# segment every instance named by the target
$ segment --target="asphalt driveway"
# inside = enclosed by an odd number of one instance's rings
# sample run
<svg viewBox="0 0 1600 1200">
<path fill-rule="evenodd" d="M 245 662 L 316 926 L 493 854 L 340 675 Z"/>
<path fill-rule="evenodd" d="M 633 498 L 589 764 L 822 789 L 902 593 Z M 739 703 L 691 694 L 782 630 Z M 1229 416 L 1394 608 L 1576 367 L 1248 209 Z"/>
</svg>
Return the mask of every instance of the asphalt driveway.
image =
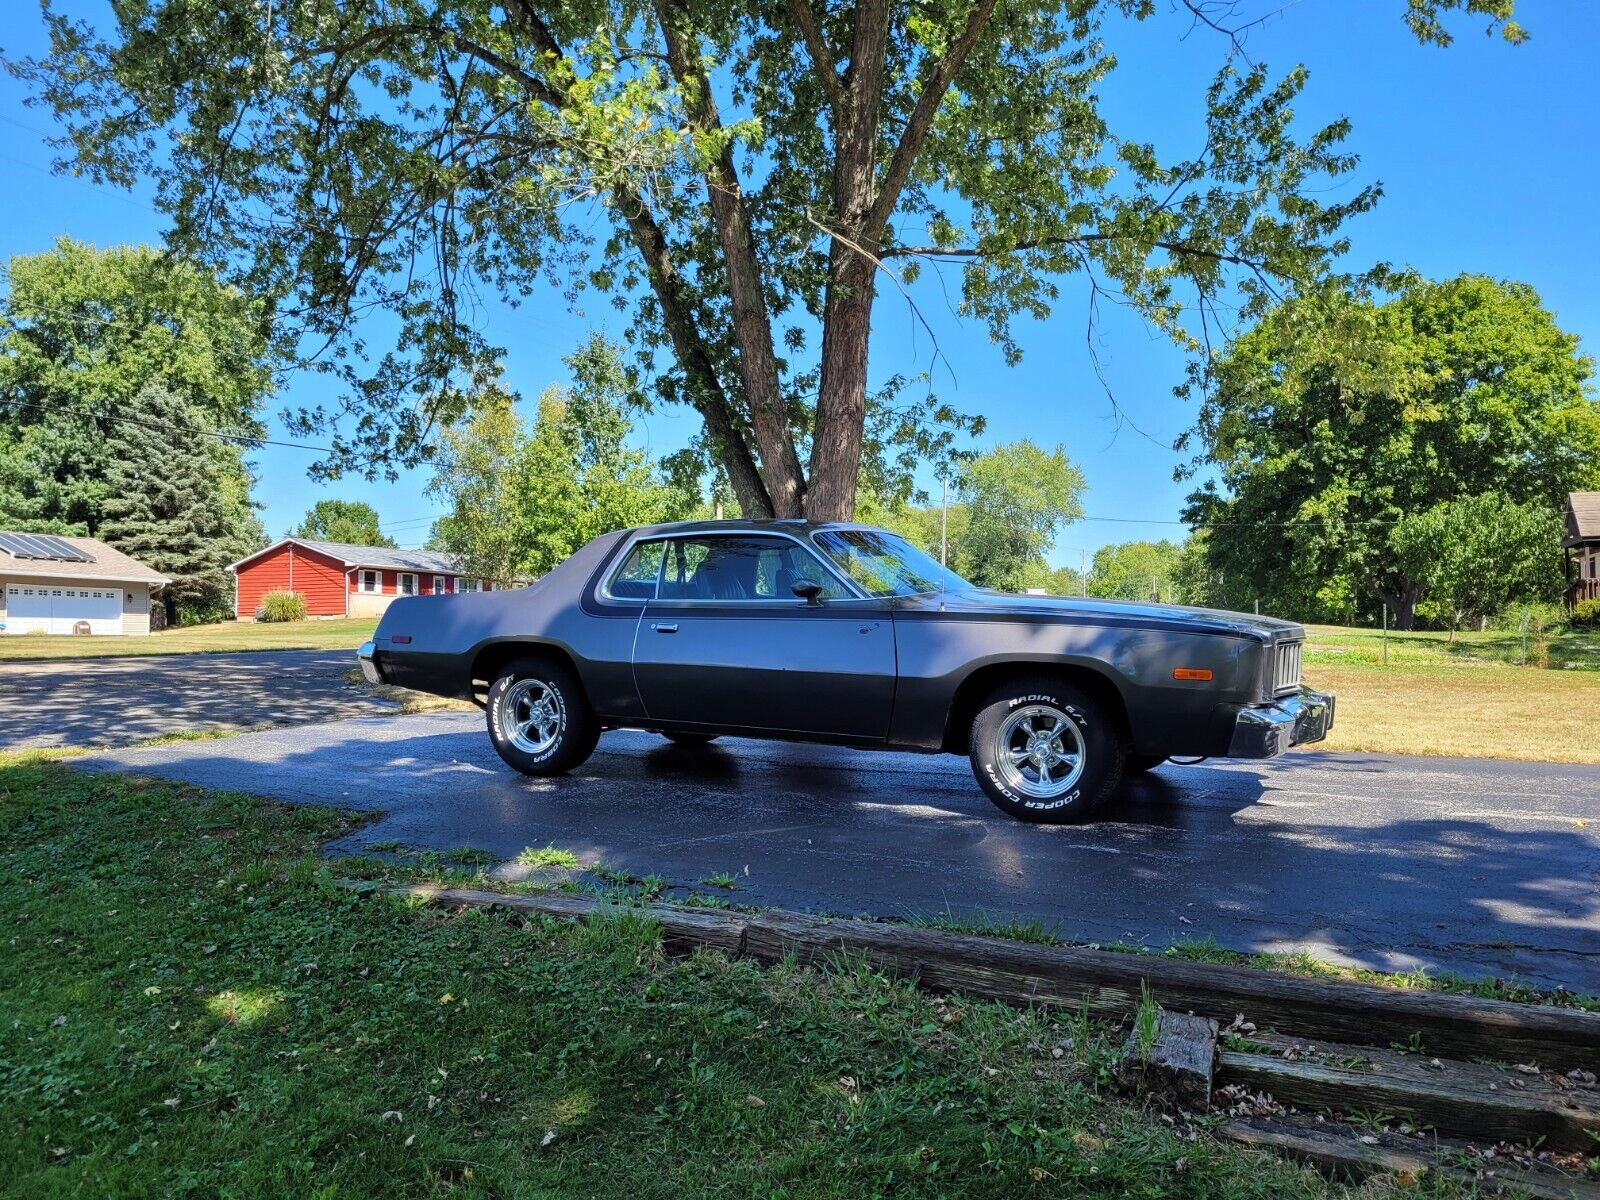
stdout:
<svg viewBox="0 0 1600 1200">
<path fill-rule="evenodd" d="M 471 845 L 507 860 L 526 847 L 564 846 L 584 860 L 694 888 L 717 871 L 737 876 L 734 901 L 840 913 L 1036 921 L 1072 939 L 1161 944 L 1210 935 L 1227 948 L 1297 950 L 1373 968 L 1450 970 L 1600 991 L 1600 767 L 1299 752 L 1268 763 L 1170 766 L 1127 784 L 1099 824 L 1075 827 L 1028 826 L 1001 815 L 979 793 L 964 760 L 727 739 L 703 749 L 685 749 L 644 733 L 610 732 L 591 761 L 567 779 L 533 780 L 509 772 L 492 752 L 477 714 L 441 713 L 289 728 L 217 741 L 126 749 L 80 761 L 90 769 L 134 770 L 291 800 L 371 809 L 379 818 L 332 849 L 354 852 L 384 840 L 439 852 Z"/>
<path fill-rule="evenodd" d="M 126 744 L 168 734 L 319 722 L 394 711 L 395 705 L 372 697 L 343 678 L 355 663 L 354 651 L 294 650 L 284 651 L 29 661 L 0 663 L 0 750 Z"/>
</svg>

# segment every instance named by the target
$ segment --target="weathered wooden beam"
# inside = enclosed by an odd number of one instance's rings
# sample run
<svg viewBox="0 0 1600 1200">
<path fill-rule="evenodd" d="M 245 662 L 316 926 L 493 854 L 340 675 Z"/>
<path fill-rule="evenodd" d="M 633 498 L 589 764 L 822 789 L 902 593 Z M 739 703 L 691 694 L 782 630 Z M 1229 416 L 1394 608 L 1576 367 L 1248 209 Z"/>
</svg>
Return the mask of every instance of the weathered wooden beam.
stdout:
<svg viewBox="0 0 1600 1200">
<path fill-rule="evenodd" d="M 1218 1024 L 1212 1019 L 1162 1010 L 1159 1014 L 1153 1039 L 1148 1047 L 1142 1045 L 1137 1023 L 1125 1048 L 1118 1072 L 1123 1085 L 1163 1104 L 1192 1112 L 1209 1109 L 1216 1058 Z"/>
<path fill-rule="evenodd" d="M 1534 1061 L 1551 1070 L 1600 1069 L 1600 1014 L 1452 995 L 1298 978 L 1253 968 L 1194 963 L 1161 957 L 1036 944 L 891 923 L 820 917 L 774 909 L 754 914 L 664 904 L 627 908 L 659 921 L 671 948 L 704 945 L 774 963 L 792 954 L 806 962 L 822 962 L 845 953 L 886 972 L 915 978 L 928 988 L 1014 1004 L 1060 1007 L 1116 1021 L 1136 1009 L 1144 987 L 1167 1010 L 1192 1013 L 1226 1023 L 1242 1012 L 1258 1027 L 1304 1037 L 1361 1044 L 1421 1041 L 1431 1053 L 1449 1057 Z M 414 885 L 399 891 L 447 905 L 479 904 L 581 919 L 598 907 L 617 912 L 621 905 L 579 893 L 512 894 Z"/>
<path fill-rule="evenodd" d="M 1450 1134 L 1517 1143 L 1542 1141 L 1553 1148 L 1588 1152 L 1600 1138 L 1600 1093 L 1579 1086 L 1564 1087 L 1525 1064 L 1527 1071 L 1381 1050 L 1320 1043 L 1314 1047 L 1288 1045 L 1289 1039 L 1279 1037 L 1260 1044 L 1265 1052 L 1222 1050 L 1217 1065 L 1218 1085 L 1238 1084 L 1253 1093 L 1266 1092 L 1282 1105 L 1344 1113 L 1361 1112 L 1379 1113 Z"/>
<path fill-rule="evenodd" d="M 1600 1014 L 1460 996 L 1299 978 L 1251 968 L 1193 963 L 1162 957 L 1033 944 L 888 923 L 824 918 L 773 910 L 752 916 L 746 928 L 746 952 L 771 961 L 793 952 L 803 960 L 822 960 L 842 952 L 857 955 L 883 971 L 916 976 L 928 987 L 1008 1002 L 1087 1010 L 1113 1020 L 1136 1009 L 1143 983 L 1161 1006 L 1226 1021 L 1243 1012 L 1256 1026 L 1302 1036 L 1361 1043 L 1408 1042 L 1417 1034 L 1433 1053 L 1462 1058 L 1485 1057 L 1537 1062 L 1560 1070 L 1600 1065 Z"/>
<path fill-rule="evenodd" d="M 1600 1185 L 1551 1170 L 1502 1165 L 1487 1167 L 1483 1177 L 1448 1160 L 1445 1148 L 1427 1143 L 1400 1144 L 1403 1139 L 1367 1135 L 1369 1142 L 1350 1127 L 1315 1125 L 1302 1121 L 1271 1118 L 1229 1120 L 1217 1129 L 1220 1136 L 1237 1144 L 1266 1150 L 1305 1163 L 1336 1179 L 1358 1182 L 1378 1174 L 1391 1174 L 1414 1184 L 1432 1173 L 1461 1182 L 1477 1195 L 1507 1194 L 1543 1200 L 1600 1200 Z"/>
</svg>

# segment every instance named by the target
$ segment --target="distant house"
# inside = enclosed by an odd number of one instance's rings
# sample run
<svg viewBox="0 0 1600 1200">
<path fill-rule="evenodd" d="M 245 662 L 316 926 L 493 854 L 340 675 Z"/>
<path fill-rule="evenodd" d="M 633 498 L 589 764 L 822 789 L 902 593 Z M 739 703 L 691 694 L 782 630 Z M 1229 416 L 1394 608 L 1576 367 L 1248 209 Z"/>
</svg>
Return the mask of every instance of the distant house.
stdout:
<svg viewBox="0 0 1600 1200">
<path fill-rule="evenodd" d="M 286 538 L 231 565 L 236 577 L 235 616 L 242 620 L 253 619 L 268 591 L 291 591 L 304 596 L 309 617 L 367 616 L 381 614 L 396 596 L 440 594 L 493 590 L 489 582 L 464 576 L 449 556 L 429 551 L 396 549 L 295 538 Z"/>
<path fill-rule="evenodd" d="M 150 631 L 151 595 L 171 580 L 97 539 L 0 532 L 0 634 L 147 635 Z"/>
<path fill-rule="evenodd" d="M 1566 517 L 1566 536 L 1564 540 L 1568 562 L 1576 566 L 1576 575 L 1568 593 L 1569 604 L 1588 599 L 1600 599 L 1600 491 L 1569 493 Z"/>
</svg>

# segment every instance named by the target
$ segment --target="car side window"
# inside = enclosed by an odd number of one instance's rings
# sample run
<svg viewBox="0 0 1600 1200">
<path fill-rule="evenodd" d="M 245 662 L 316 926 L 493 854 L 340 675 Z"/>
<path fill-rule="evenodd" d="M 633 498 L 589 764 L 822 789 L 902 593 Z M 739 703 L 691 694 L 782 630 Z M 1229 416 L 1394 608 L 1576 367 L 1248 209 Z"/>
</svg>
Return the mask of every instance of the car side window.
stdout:
<svg viewBox="0 0 1600 1200">
<path fill-rule="evenodd" d="M 640 542 L 634 546 L 608 584 L 607 591 L 614 598 L 622 600 L 647 600 L 655 598 L 666 546 L 663 540 Z"/>
<path fill-rule="evenodd" d="M 849 593 L 810 552 L 787 539 L 731 535 L 712 535 L 703 537 L 675 539 L 669 548 L 659 595 L 661 599 L 796 602 L 792 584 L 806 578 L 819 584 L 821 598 L 843 598 Z"/>
</svg>

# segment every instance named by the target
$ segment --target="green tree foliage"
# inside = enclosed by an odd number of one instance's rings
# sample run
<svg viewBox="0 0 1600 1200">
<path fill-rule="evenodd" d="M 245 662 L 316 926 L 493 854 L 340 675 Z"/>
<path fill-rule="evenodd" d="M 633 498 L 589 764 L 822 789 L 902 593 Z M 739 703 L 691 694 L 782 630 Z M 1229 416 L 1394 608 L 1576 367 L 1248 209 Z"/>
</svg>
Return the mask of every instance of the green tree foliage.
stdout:
<svg viewBox="0 0 1600 1200">
<path fill-rule="evenodd" d="M 618 389 L 625 378 L 615 348 L 595 338 L 566 360 L 575 373 L 573 387 L 546 389 L 530 431 L 516 414 L 513 395 L 494 387 L 465 424 L 441 433 L 429 494 L 445 501 L 452 511 L 434 525 L 432 544 L 460 560 L 464 573 L 494 580 L 514 580 L 542 575 L 591 539 L 606 531 L 682 517 L 697 504 L 699 497 L 658 479 L 645 453 L 625 446 L 630 429 L 626 398 Z"/>
<path fill-rule="evenodd" d="M 261 530 L 249 498 L 251 480 L 240 443 L 207 435 L 221 432 L 244 440 L 261 432 L 255 416 L 271 384 L 261 308 L 208 274 L 146 247 L 102 250 L 64 239 L 46 254 L 13 257 L 7 271 L 10 287 L 0 307 L 0 527 L 99 536 L 134 554 L 105 529 L 113 511 L 129 500 L 122 488 L 159 486 L 161 480 L 112 476 L 117 464 L 133 458 L 170 477 L 181 465 L 148 458 L 150 426 L 159 439 L 178 436 L 167 424 L 199 431 L 195 444 L 209 447 L 198 461 L 226 516 L 222 542 L 231 547 L 261 541 Z"/>
<path fill-rule="evenodd" d="M 886 504 L 870 491 L 862 494 L 860 520 L 895 531 L 936 557 L 940 550 L 942 516 L 947 565 L 958 574 L 978 585 L 1016 592 L 1035 587 L 1062 594 L 1076 590 L 1076 572 L 1052 572 L 1045 557 L 1060 529 L 1082 516 L 1083 475 L 1059 446 L 1049 452 L 1024 439 L 994 448 L 965 461 L 951 481 L 956 499 L 943 514 L 939 505 Z"/>
<path fill-rule="evenodd" d="M 1323 278 L 1344 248 L 1343 222 L 1374 204 L 1379 189 L 1344 182 L 1357 165 L 1344 119 L 1323 125 L 1297 112 L 1307 72 L 1248 65 L 1225 27 L 1250 20 L 1235 0 L 975 0 L 913 5 L 880 0 L 789 0 L 785 3 L 431 0 L 120 0 L 98 27 L 44 2 L 51 46 L 45 57 L 7 63 L 69 130 L 71 166 L 102 182 L 153 178 L 175 249 L 221 265 L 279 303 L 281 346 L 316 349 L 315 366 L 342 374 L 348 395 L 337 406 L 300 413 L 298 426 L 335 439 L 325 470 L 416 461 L 478 393 L 458 381 L 494 377 L 501 354 L 475 326 L 473 296 L 486 287 L 516 300 L 547 284 L 572 296 L 592 288 L 627 313 L 628 337 L 659 401 L 690 404 L 704 420 L 698 453 L 720 463 L 745 515 L 848 517 L 862 476 L 904 483 L 904 460 L 946 452 L 952 431 L 973 423 L 932 396 L 904 402 L 905 376 L 869 390 L 868 356 L 875 294 L 912 285 L 920 268 L 954 266 L 962 313 L 983 323 L 1013 361 L 1022 351 L 1015 319 L 1048 317 L 1070 275 L 1126 302 L 1185 348 L 1200 351 L 1226 311 L 1258 316 L 1281 287 Z M 1197 53 L 1213 55 L 1218 70 L 1193 107 L 1199 153 L 1164 152 L 1115 127 L 1099 96 L 1130 20 L 1171 19 Z M 1417 37 L 1443 44 L 1450 10 L 1479 14 L 1516 41 L 1508 0 L 1411 0 L 1408 19 Z M 396 340 L 369 356 L 351 324 L 373 310 L 388 310 Z"/>
<path fill-rule="evenodd" d="M 193 431 L 184 421 L 189 408 L 181 396 L 155 383 L 142 390 L 134 407 L 143 416 L 140 424 L 120 427 L 104 477 L 105 493 L 97 536 L 171 578 L 162 592 L 168 625 L 200 623 L 223 619 L 230 611 L 234 579 L 227 566 L 260 546 L 260 523 L 241 522 L 238 498 L 229 491 L 237 461 L 231 447 Z"/>
<path fill-rule="evenodd" d="M 1171 603 L 1188 603 L 1188 597 L 1183 594 L 1179 583 L 1185 547 L 1166 539 L 1158 541 L 1137 540 L 1103 547 L 1095 553 L 1087 584 L 1089 596 L 1140 601 L 1156 600 Z"/>
<path fill-rule="evenodd" d="M 1561 541 L 1565 526 L 1559 511 L 1545 504 L 1517 504 L 1492 493 L 1447 502 L 1405 517 L 1393 527 L 1388 540 L 1399 570 L 1423 584 L 1417 611 L 1448 624 L 1453 633 L 1466 620 L 1487 617 L 1518 601 L 1559 601 L 1565 583 Z"/>
<path fill-rule="evenodd" d="M 311 539 L 381 547 L 394 547 L 397 543 L 381 531 L 379 512 L 366 502 L 331 499 L 318 500 L 307 512 L 299 527 L 291 531 L 290 536 Z"/>
<path fill-rule="evenodd" d="M 961 543 L 973 583 L 1013 592 L 1037 585 L 1037 572 L 1029 569 L 1042 562 L 1060 529 L 1083 516 L 1081 498 L 1086 485 L 1081 471 L 1071 463 L 1062 447 L 1047 451 L 1026 440 L 1000 446 L 972 460 L 959 478 L 958 493 L 968 512 Z"/>
<path fill-rule="evenodd" d="M 1400 628 L 1410 628 L 1428 583 L 1425 560 L 1398 555 L 1389 534 L 1399 521 L 1450 501 L 1492 493 L 1514 503 L 1556 508 L 1568 492 L 1600 484 L 1600 408 L 1591 391 L 1593 364 L 1527 285 L 1466 275 L 1440 283 L 1405 276 L 1393 297 L 1381 303 L 1329 291 L 1291 300 L 1276 309 L 1215 363 L 1216 391 L 1201 410 L 1197 431 L 1203 462 L 1217 477 L 1190 496 L 1187 519 L 1207 527 L 1207 560 L 1226 603 L 1317 619 L 1376 618 L 1379 601 L 1389 604 Z"/>
</svg>

